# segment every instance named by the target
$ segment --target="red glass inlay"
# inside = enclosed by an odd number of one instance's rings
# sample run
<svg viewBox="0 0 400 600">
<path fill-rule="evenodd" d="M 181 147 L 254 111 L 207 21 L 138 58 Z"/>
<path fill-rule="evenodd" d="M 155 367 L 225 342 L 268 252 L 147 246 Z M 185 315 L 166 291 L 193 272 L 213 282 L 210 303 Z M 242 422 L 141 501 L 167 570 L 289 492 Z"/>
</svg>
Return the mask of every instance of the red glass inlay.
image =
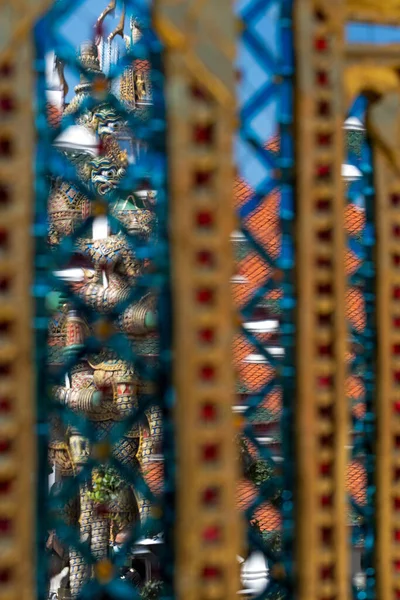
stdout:
<svg viewBox="0 0 400 600">
<path fill-rule="evenodd" d="M 11 112 L 15 109 L 15 105 L 14 101 L 12 97 L 7 95 L 4 95 L 0 97 L 0 111 L 5 112 Z"/>
<path fill-rule="evenodd" d="M 215 376 L 215 369 L 213 366 L 209 365 L 204 365 L 200 370 L 200 375 L 201 379 L 207 381 L 211 381 Z"/>
<path fill-rule="evenodd" d="M 332 473 L 332 463 L 321 463 L 320 466 L 320 474 L 324 476 L 330 476 Z"/>
<path fill-rule="evenodd" d="M 319 294 L 321 295 L 328 294 L 332 294 L 333 289 L 331 284 L 320 284 L 317 289 Z"/>
<path fill-rule="evenodd" d="M 318 316 L 318 320 L 319 324 L 323 326 L 330 325 L 332 324 L 332 314 L 319 314 Z"/>
<path fill-rule="evenodd" d="M 332 419 L 333 417 L 333 406 L 324 406 L 319 408 L 319 414 L 321 418 L 326 419 Z"/>
<path fill-rule="evenodd" d="M 199 290 L 198 289 L 196 296 L 197 301 L 201 304 L 208 304 L 212 302 L 214 298 L 214 294 L 212 290 L 208 288 L 204 288 Z"/>
<path fill-rule="evenodd" d="M 400 262 L 400 255 L 396 254 L 392 256 L 392 259 L 394 266 L 399 266 Z"/>
<path fill-rule="evenodd" d="M 5 584 L 10 582 L 12 577 L 12 573 L 11 569 L 3 568 L 5 569 L 0 569 L 0 583 Z"/>
<path fill-rule="evenodd" d="M 393 354 L 397 355 L 400 354 L 400 344 L 394 344 L 392 350 Z"/>
<path fill-rule="evenodd" d="M 200 124 L 195 124 L 193 131 L 194 142 L 198 144 L 211 144 L 213 140 L 214 126 L 211 124 L 204 125 Z"/>
<path fill-rule="evenodd" d="M 393 499 L 393 503 L 394 509 L 398 510 L 399 508 L 400 510 L 400 498 L 397 498 L 397 497 Z"/>
<path fill-rule="evenodd" d="M 394 237 L 400 237 L 400 225 L 393 225 L 392 232 Z"/>
<path fill-rule="evenodd" d="M 6 494 L 10 493 L 12 486 L 12 480 L 7 480 L 5 481 L 0 481 L 0 494 Z"/>
<path fill-rule="evenodd" d="M 330 176 L 331 174 L 331 166 L 326 164 L 322 164 L 317 166 L 317 170 L 316 173 L 318 178 L 326 178 Z"/>
<path fill-rule="evenodd" d="M 0 139 L 0 156 L 10 156 L 12 152 L 12 147 L 11 140 L 8 138 L 4 137 Z"/>
<path fill-rule="evenodd" d="M 314 45 L 316 50 L 320 52 L 323 52 L 327 50 L 328 46 L 328 42 L 326 38 L 322 37 L 317 37 L 315 40 Z"/>
<path fill-rule="evenodd" d="M 5 277 L 0 277 L 0 292 L 5 292 L 9 289 L 11 281 L 10 277 L 9 277 L 3 276 Z"/>
<path fill-rule="evenodd" d="M 331 387 L 333 383 L 333 377 L 331 376 L 321 376 L 317 378 L 318 386 L 324 388 Z"/>
<path fill-rule="evenodd" d="M 7 320 L 1 320 L 0 323 L 0 333 L 4 335 L 10 333 L 11 329 L 11 321 Z"/>
<path fill-rule="evenodd" d="M 219 500 L 219 492 L 218 488 L 213 487 L 209 487 L 204 490 L 204 491 L 202 495 L 202 501 L 204 504 L 208 504 L 215 505 Z"/>
<path fill-rule="evenodd" d="M 10 77 L 13 73 L 13 66 L 8 62 L 4 62 L 0 64 L 0 76 L 3 77 Z"/>
<path fill-rule="evenodd" d="M 11 440 L 7 439 L 0 439 L 0 454 L 5 453 L 10 451 L 11 447 Z"/>
<path fill-rule="evenodd" d="M 210 526 L 205 529 L 203 533 L 203 538 L 205 542 L 214 543 L 220 541 L 221 537 L 221 528 L 218 526 Z"/>
<path fill-rule="evenodd" d="M 0 204 L 3 205 L 8 203 L 10 199 L 10 196 L 8 187 L 2 184 L 0 184 Z"/>
<path fill-rule="evenodd" d="M 314 12 L 315 19 L 320 22 L 324 22 L 326 21 L 326 17 L 325 12 L 318 8 L 316 8 Z"/>
<path fill-rule="evenodd" d="M 318 268 L 331 268 L 332 266 L 332 262 L 330 258 L 317 257 L 316 264 Z"/>
<path fill-rule="evenodd" d="M 320 241 L 331 241 L 332 239 L 332 230 L 330 229 L 326 229 L 328 230 L 322 230 L 318 231 L 317 236 Z"/>
<path fill-rule="evenodd" d="M 330 210 L 332 203 L 330 199 L 318 199 L 316 203 L 316 207 L 318 211 L 326 211 Z"/>
<path fill-rule="evenodd" d="M 393 374 L 394 381 L 397 383 L 400 383 L 400 371 L 394 371 Z"/>
<path fill-rule="evenodd" d="M 397 401 L 393 403 L 394 412 L 399 413 L 400 413 L 400 401 Z"/>
<path fill-rule="evenodd" d="M 395 316 L 392 321 L 394 329 L 395 328 L 400 328 L 400 316 Z"/>
<path fill-rule="evenodd" d="M 195 185 L 199 186 L 200 187 L 208 185 L 210 183 L 212 176 L 212 172 L 210 171 L 206 171 L 200 170 L 202 171 L 197 171 L 194 173 L 194 177 Z"/>
<path fill-rule="evenodd" d="M 329 434 L 325 435 L 322 435 L 320 438 L 320 443 L 322 447 L 331 447 L 333 444 L 333 434 Z"/>
<path fill-rule="evenodd" d="M 322 566 L 320 570 L 320 578 L 323 580 L 332 579 L 333 577 L 333 566 Z"/>
<path fill-rule="evenodd" d="M 192 96 L 199 100 L 206 100 L 208 99 L 208 95 L 206 91 L 202 88 L 200 86 L 194 85 L 191 88 L 191 92 Z"/>
<path fill-rule="evenodd" d="M 203 420 L 206 421 L 213 421 L 215 420 L 217 416 L 217 412 L 216 405 L 212 403 L 207 403 L 202 406 L 201 415 Z"/>
<path fill-rule="evenodd" d="M 202 575 L 204 579 L 216 579 L 221 577 L 222 576 L 222 572 L 220 568 L 216 566 L 209 565 L 209 566 L 204 566 Z"/>
<path fill-rule="evenodd" d="M 5 397 L 0 397 L 0 413 L 4 413 L 12 411 L 11 410 L 11 402 L 9 398 Z"/>
<path fill-rule="evenodd" d="M 0 533 L 7 534 L 8 534 L 11 532 L 13 523 L 11 519 L 4 518 L 0 518 Z"/>
<path fill-rule="evenodd" d="M 321 530 L 321 538 L 323 543 L 329 545 L 332 543 L 333 539 L 333 528 L 327 527 L 323 527 Z"/>
<path fill-rule="evenodd" d="M 395 530 L 394 533 L 394 537 L 395 541 L 400 541 L 400 530 Z"/>
<path fill-rule="evenodd" d="M 204 343 L 211 344 L 214 340 L 214 330 L 210 328 L 205 328 L 199 331 L 199 340 Z"/>
<path fill-rule="evenodd" d="M 3 363 L 1 364 L 0 365 L 0 375 L 5 376 L 7 376 L 11 374 L 11 363 Z"/>
<path fill-rule="evenodd" d="M 211 443 L 204 446 L 203 445 L 202 454 L 203 460 L 207 462 L 212 462 L 217 460 L 219 456 L 219 445 L 217 444 L 211 444 Z"/>
<path fill-rule="evenodd" d="M 8 230 L 2 228 L 1 230 L 0 228 L 0 247 L 4 247 L 3 248 L 7 245 L 9 237 L 8 232 Z"/>
<path fill-rule="evenodd" d="M 321 356 L 332 356 L 333 352 L 332 345 L 320 345 L 318 349 L 318 354 Z"/>
<path fill-rule="evenodd" d="M 396 193 L 393 193 L 390 198 L 392 206 L 398 206 L 400 203 L 400 194 Z"/>
<path fill-rule="evenodd" d="M 198 226 L 201 227 L 211 227 L 213 224 L 213 214 L 209 211 L 201 211 L 197 213 L 196 220 Z"/>
<path fill-rule="evenodd" d="M 202 250 L 197 253 L 197 262 L 201 265 L 205 267 L 212 267 L 214 264 L 214 254 L 211 252 L 206 250 Z"/>
<path fill-rule="evenodd" d="M 329 80 L 328 73 L 325 71 L 318 71 L 316 74 L 316 81 L 317 85 L 324 86 L 326 86 L 327 85 Z"/>
<path fill-rule="evenodd" d="M 321 116 L 328 116 L 330 113 L 330 106 L 329 102 L 325 100 L 322 100 L 318 102 L 317 107 L 318 115 Z"/>
<path fill-rule="evenodd" d="M 397 481 L 400 477 L 400 467 L 395 467 L 393 472 L 394 480 Z"/>
<path fill-rule="evenodd" d="M 317 135 L 317 144 L 324 147 L 329 146 L 332 142 L 332 136 L 331 134 L 321 133 Z"/>
<path fill-rule="evenodd" d="M 321 498 L 321 506 L 325 507 L 330 506 L 332 506 L 333 502 L 333 495 L 329 494 L 331 495 L 323 495 Z"/>
</svg>

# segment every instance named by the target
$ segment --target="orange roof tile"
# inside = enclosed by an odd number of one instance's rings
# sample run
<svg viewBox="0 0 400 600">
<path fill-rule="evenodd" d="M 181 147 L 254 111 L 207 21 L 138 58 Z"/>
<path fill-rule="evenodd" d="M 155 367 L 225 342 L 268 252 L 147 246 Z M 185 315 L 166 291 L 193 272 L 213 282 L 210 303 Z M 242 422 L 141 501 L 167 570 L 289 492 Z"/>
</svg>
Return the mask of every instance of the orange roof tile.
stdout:
<svg viewBox="0 0 400 600">
<path fill-rule="evenodd" d="M 254 515 L 254 519 L 258 521 L 261 531 L 275 531 L 280 529 L 282 520 L 281 515 L 278 509 L 271 504 L 267 503 L 262 505 L 255 511 Z"/>
<path fill-rule="evenodd" d="M 62 118 L 62 114 L 61 110 L 54 105 L 49 103 L 47 103 L 47 116 L 48 122 L 51 127 L 55 128 L 59 127 Z"/>
<path fill-rule="evenodd" d="M 282 290 L 280 289 L 275 289 L 273 290 L 272 290 L 266 295 L 266 299 L 271 300 L 278 300 L 282 298 Z"/>
<path fill-rule="evenodd" d="M 366 473 L 365 468 L 359 460 L 354 460 L 348 465 L 346 479 L 346 488 L 348 493 L 360 504 L 364 504 L 366 499 L 365 495 L 366 481 Z"/>
<path fill-rule="evenodd" d="M 271 151 L 276 153 L 279 152 L 280 148 L 280 139 L 278 135 L 276 135 L 268 141 L 265 145 L 265 148 Z"/>
<path fill-rule="evenodd" d="M 353 275 L 361 265 L 361 259 L 358 258 L 355 253 L 348 249 L 346 250 L 345 259 L 345 267 L 346 275 L 349 276 Z"/>
<path fill-rule="evenodd" d="M 253 520 L 257 520 L 262 531 L 273 531 L 279 529 L 281 524 L 281 516 L 279 510 L 270 503 L 266 502 L 256 509 L 253 516 Z M 256 498 L 257 494 L 257 488 L 250 482 L 246 480 L 239 481 L 237 496 L 238 498 L 238 507 L 242 510 L 246 510 Z"/>
<path fill-rule="evenodd" d="M 359 289 L 355 288 L 351 288 L 347 291 L 346 298 L 346 314 L 347 318 L 353 327 L 358 331 L 362 331 L 365 326 L 365 311 L 363 294 Z"/>
<path fill-rule="evenodd" d="M 259 254 L 251 252 L 245 260 L 240 263 L 238 273 L 246 278 L 249 284 L 242 286 L 246 288 L 251 288 L 252 292 L 266 281 L 272 273 L 270 266 L 261 258 Z"/>
<path fill-rule="evenodd" d="M 274 374 L 274 369 L 268 364 L 248 364 L 244 363 L 239 369 L 239 374 L 241 382 L 246 385 L 246 388 L 251 392 L 255 393 L 261 390 L 272 378 Z"/>
<path fill-rule="evenodd" d="M 154 461 L 144 465 L 143 468 L 143 475 L 144 479 L 152 492 L 156 495 L 158 495 L 162 492 L 164 475 L 164 466 L 163 461 Z"/>
<path fill-rule="evenodd" d="M 146 60 L 136 59 L 133 63 L 135 69 L 142 72 L 146 72 L 151 70 L 151 65 L 150 61 Z"/>
<path fill-rule="evenodd" d="M 241 177 L 237 176 L 235 179 L 234 188 L 234 199 L 236 208 L 238 208 L 247 202 L 250 198 L 253 192 L 251 188 L 248 183 L 244 181 Z"/>
<path fill-rule="evenodd" d="M 361 233 L 365 225 L 365 211 L 358 207 L 353 204 L 347 204 L 345 211 L 345 226 L 346 232 L 350 235 L 355 235 Z"/>
<path fill-rule="evenodd" d="M 364 418 L 366 413 L 366 407 L 364 402 L 358 402 L 352 406 L 352 414 L 355 418 L 360 419 Z"/>
<path fill-rule="evenodd" d="M 280 193 L 274 190 L 249 217 L 244 220 L 244 224 L 249 230 L 257 242 L 261 244 L 273 259 L 279 256 L 281 239 L 279 215 L 280 203 Z"/>
<path fill-rule="evenodd" d="M 279 416 L 281 412 L 282 408 L 282 391 L 280 387 L 276 387 L 271 393 L 267 395 L 262 405 L 263 408 L 267 409 L 271 413 L 277 416 Z"/>
<path fill-rule="evenodd" d="M 352 375 L 346 378 L 346 395 L 353 399 L 358 399 L 362 398 L 364 389 L 363 383 L 361 379 L 356 376 Z"/>
</svg>

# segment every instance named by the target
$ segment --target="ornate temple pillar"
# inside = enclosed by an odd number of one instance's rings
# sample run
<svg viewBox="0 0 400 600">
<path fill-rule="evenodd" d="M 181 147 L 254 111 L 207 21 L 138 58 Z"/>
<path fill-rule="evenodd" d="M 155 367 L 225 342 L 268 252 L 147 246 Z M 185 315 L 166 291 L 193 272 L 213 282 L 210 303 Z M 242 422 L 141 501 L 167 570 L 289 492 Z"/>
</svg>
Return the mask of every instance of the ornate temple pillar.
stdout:
<svg viewBox="0 0 400 600">
<path fill-rule="evenodd" d="M 236 27 L 232 0 L 187 3 L 183 1 L 157 0 L 154 14 L 156 29 L 165 47 L 166 99 L 168 129 L 171 133 L 168 143 L 173 279 L 172 283 L 174 315 L 174 381 L 176 393 L 178 495 L 177 500 L 176 595 L 181 600 L 234 599 L 240 586 L 237 558 L 241 547 L 241 526 L 236 504 L 237 468 L 234 421 L 232 408 L 234 401 L 234 369 L 232 356 L 234 313 L 230 280 L 234 269 L 230 235 L 234 229 L 233 186 L 233 136 L 235 128 L 235 98 L 234 65 Z"/>
</svg>

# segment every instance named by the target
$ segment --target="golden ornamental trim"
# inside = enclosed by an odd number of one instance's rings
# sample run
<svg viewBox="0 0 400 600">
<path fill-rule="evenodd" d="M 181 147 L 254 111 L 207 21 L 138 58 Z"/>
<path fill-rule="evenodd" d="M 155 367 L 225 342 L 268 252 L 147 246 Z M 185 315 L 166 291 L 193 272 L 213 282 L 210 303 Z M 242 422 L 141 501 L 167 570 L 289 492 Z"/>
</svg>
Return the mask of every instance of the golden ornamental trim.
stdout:
<svg viewBox="0 0 400 600">
<path fill-rule="evenodd" d="M 347 20 L 352 21 L 365 21 L 383 24 L 386 23 L 390 23 L 397 24 L 400 18 L 400 0 L 347 0 L 346 4 Z"/>
</svg>

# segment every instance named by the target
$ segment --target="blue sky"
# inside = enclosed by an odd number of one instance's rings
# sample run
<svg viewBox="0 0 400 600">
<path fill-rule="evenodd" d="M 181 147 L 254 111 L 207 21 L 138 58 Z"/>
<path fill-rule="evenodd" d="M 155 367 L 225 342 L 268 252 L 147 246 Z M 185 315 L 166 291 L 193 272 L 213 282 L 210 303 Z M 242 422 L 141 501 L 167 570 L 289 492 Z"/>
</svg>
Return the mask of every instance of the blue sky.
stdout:
<svg viewBox="0 0 400 600">
<path fill-rule="evenodd" d="M 71 44 L 77 47 L 84 41 L 93 38 L 93 26 L 100 13 L 107 5 L 109 0 L 86 0 L 74 11 L 61 27 L 61 31 Z M 255 92 L 268 82 L 269 75 L 264 72 L 247 48 L 240 44 L 238 50 L 237 65 L 242 74 L 241 82 L 238 89 L 238 97 L 239 105 L 245 102 Z M 400 42 L 400 28 L 368 25 L 368 24 L 353 24 L 347 26 L 347 39 L 351 42 L 385 43 Z M 262 39 L 266 40 L 270 54 L 273 59 L 278 58 L 279 39 L 276 24 L 278 16 L 278 1 L 271 0 L 268 4 L 264 16 L 258 21 L 257 32 Z M 239 141 L 236 146 L 237 162 L 243 177 L 255 187 L 267 174 L 265 167 L 260 164 L 249 149 Z M 276 129 L 276 100 L 272 99 L 268 105 L 254 118 L 251 124 L 252 129 L 263 144 L 273 135 Z M 108 17 L 105 23 L 106 30 L 110 31 L 118 23 L 119 13 L 118 9 L 115 17 Z M 67 73 L 70 90 L 68 100 L 72 97 L 76 78 L 73 73 Z M 253 0 L 236 0 L 236 7 L 239 13 Z M 149 0 L 138 0 L 143 3 Z M 127 34 L 129 20 L 127 19 Z"/>
</svg>

